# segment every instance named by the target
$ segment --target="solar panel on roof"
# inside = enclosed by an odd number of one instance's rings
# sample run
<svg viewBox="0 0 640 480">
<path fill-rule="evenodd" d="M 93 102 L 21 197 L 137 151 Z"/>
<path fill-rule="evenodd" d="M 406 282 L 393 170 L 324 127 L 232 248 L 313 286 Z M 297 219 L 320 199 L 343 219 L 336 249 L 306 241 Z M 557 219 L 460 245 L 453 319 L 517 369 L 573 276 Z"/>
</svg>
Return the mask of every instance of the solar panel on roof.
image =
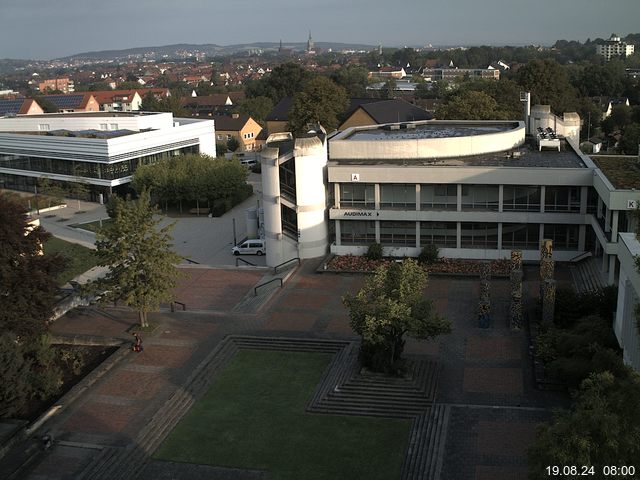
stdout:
<svg viewBox="0 0 640 480">
<path fill-rule="evenodd" d="M 18 114 L 24 102 L 23 98 L 16 100 L 0 100 L 0 116 L 4 116 L 10 114 Z"/>
<path fill-rule="evenodd" d="M 60 96 L 45 96 L 45 98 L 49 100 L 56 105 L 59 109 L 65 109 L 76 108 L 80 106 L 85 95 L 62 95 Z"/>
</svg>

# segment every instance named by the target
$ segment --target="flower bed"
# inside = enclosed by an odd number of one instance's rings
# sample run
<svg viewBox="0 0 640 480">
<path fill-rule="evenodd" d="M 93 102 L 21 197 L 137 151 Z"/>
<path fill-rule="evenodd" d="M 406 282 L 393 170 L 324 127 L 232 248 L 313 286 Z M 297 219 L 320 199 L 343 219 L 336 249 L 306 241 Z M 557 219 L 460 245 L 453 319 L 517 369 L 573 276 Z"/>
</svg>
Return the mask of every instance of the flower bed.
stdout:
<svg viewBox="0 0 640 480">
<path fill-rule="evenodd" d="M 343 255 L 345 256 L 335 256 L 327 263 L 327 271 L 340 272 L 373 272 L 378 266 L 388 264 L 396 260 L 394 259 L 370 260 L 363 256 Z M 476 275 L 480 275 L 480 267 L 485 261 L 462 259 L 440 258 L 436 263 L 423 266 L 428 273 L 437 274 Z M 491 267 L 491 274 L 494 276 L 509 276 L 510 268 L 510 264 L 509 260 L 504 259 L 490 261 Z"/>
</svg>

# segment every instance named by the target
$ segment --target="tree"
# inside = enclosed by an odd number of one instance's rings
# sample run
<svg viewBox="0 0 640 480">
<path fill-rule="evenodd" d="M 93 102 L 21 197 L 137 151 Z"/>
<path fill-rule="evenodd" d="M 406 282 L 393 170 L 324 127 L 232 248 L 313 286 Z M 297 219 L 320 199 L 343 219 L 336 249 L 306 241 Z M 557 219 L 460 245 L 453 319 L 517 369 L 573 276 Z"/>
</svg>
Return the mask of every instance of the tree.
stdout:
<svg viewBox="0 0 640 480">
<path fill-rule="evenodd" d="M 47 323 L 52 314 L 57 290 L 56 277 L 63 268 L 63 259 L 58 255 L 41 255 L 42 245 L 49 236 L 42 227 L 30 225 L 26 213 L 26 208 L 4 193 L 0 193 L 0 332 L 12 331 L 21 338 L 37 336 L 46 330 Z"/>
<path fill-rule="evenodd" d="M 640 143 L 640 123 L 633 123 L 626 126 L 622 137 L 620 140 L 620 147 L 624 154 L 631 155 L 637 155 Z"/>
<path fill-rule="evenodd" d="M 597 473 L 594 478 L 605 478 L 602 474 L 602 467 L 614 465 L 635 465 L 640 456 L 640 404 L 637 400 L 640 396 L 640 376 L 627 368 L 625 378 L 617 378 L 609 372 L 595 373 L 582 383 L 581 389 L 571 410 L 557 413 L 552 423 L 539 427 L 537 438 L 529 453 L 530 476 L 531 480 L 548 478 L 545 468 L 549 465 L 585 465 L 594 466 Z"/>
<path fill-rule="evenodd" d="M 541 104 L 550 105 L 553 111 L 560 113 L 572 111 L 576 111 L 576 92 L 574 88 L 570 83 L 568 74 L 565 68 L 554 60 L 548 59 L 542 60 L 533 60 L 519 70 L 516 78 L 517 82 L 526 90 L 531 92 L 532 104 Z"/>
<path fill-rule="evenodd" d="M 238 139 L 233 136 L 231 136 L 228 140 L 226 146 L 228 151 L 233 152 L 237 151 L 240 146 Z"/>
<path fill-rule="evenodd" d="M 471 91 L 464 91 L 456 96 L 447 104 L 440 106 L 436 111 L 436 118 L 443 120 L 484 120 L 499 119 L 501 114 L 497 111 L 497 102 L 490 96 L 483 92 Z"/>
<path fill-rule="evenodd" d="M 275 105 L 285 97 L 291 97 L 303 90 L 309 80 L 315 77 L 316 75 L 295 63 L 289 62 L 276 67 L 268 74 L 264 76 L 259 80 L 248 83 L 246 87 L 246 95 L 251 98 L 261 96 L 269 97 Z"/>
<path fill-rule="evenodd" d="M 362 344 L 359 356 L 364 365 L 377 371 L 396 372 L 402 367 L 401 356 L 405 345 L 404 335 L 419 339 L 430 339 L 451 331 L 451 323 L 436 312 L 432 302 L 423 297 L 423 291 L 427 284 L 427 274 L 414 260 L 406 259 L 400 264 L 395 262 L 377 269 L 374 276 L 367 279 L 363 288 L 355 295 L 345 295 L 341 300 L 349 310 L 351 326 L 355 332 L 362 336 Z"/>
<path fill-rule="evenodd" d="M 96 244 L 99 265 L 108 267 L 108 273 L 102 278 L 92 283 L 90 291 L 101 292 L 103 301 L 121 301 L 138 312 L 141 327 L 148 326 L 147 313 L 158 309 L 161 302 L 171 300 L 178 276 L 176 265 L 182 258 L 173 251 L 169 233 L 174 224 L 159 229 L 160 219 L 154 218 L 155 210 L 151 207 L 149 193 L 145 188 L 137 200 L 115 198 L 112 221 L 98 232 Z"/>
<path fill-rule="evenodd" d="M 13 332 L 5 332 L 0 335 L 0 418 L 11 418 L 20 412 L 21 408 L 28 400 L 31 396 L 33 390 L 28 380 L 31 370 L 33 362 L 25 356 L 24 347 Z"/>
<path fill-rule="evenodd" d="M 239 111 L 252 117 L 255 121 L 264 126 L 265 118 L 273 108 L 274 105 L 272 101 L 269 97 L 261 96 L 257 96 L 259 97 L 247 98 L 240 103 L 238 109 Z"/>
<path fill-rule="evenodd" d="M 368 72 L 365 67 L 358 65 L 348 65 L 332 74 L 332 78 L 336 84 L 344 88 L 349 97 L 366 97 L 367 95 L 366 88 L 368 84 Z"/>
<path fill-rule="evenodd" d="M 292 131 L 299 132 L 303 132 L 307 124 L 312 123 L 319 123 L 325 127 L 327 131 L 331 131 L 337 128 L 339 124 L 338 116 L 348 107 L 348 101 L 345 90 L 326 77 L 317 77 L 309 82 L 302 92 L 300 92 L 294 96 L 291 110 L 289 116 L 289 125 Z"/>
</svg>

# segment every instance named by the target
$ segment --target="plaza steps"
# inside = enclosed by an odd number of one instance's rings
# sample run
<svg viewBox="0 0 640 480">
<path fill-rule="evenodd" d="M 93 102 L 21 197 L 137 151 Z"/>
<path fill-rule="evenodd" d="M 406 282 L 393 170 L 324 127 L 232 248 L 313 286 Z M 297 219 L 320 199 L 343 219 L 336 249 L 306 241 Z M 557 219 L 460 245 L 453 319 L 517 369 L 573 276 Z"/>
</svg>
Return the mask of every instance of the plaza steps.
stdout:
<svg viewBox="0 0 640 480">
<path fill-rule="evenodd" d="M 296 339 L 277 337 L 248 337 L 244 336 L 240 337 L 232 336 L 231 338 L 238 348 L 243 349 L 272 350 L 276 351 L 299 352 L 336 353 L 342 350 L 350 342 L 318 339 Z"/>
<path fill-rule="evenodd" d="M 134 478 L 142 471 L 153 453 L 185 414 L 193 405 L 198 397 L 205 392 L 215 375 L 225 368 L 228 363 L 239 350 L 233 341 L 223 341 L 217 348 L 213 350 L 188 379 L 185 386 L 174 393 L 170 399 L 156 412 L 152 418 L 141 430 L 135 441 L 135 447 L 122 449 L 104 448 L 82 472 L 78 478 L 82 480 L 126 480 Z"/>
<path fill-rule="evenodd" d="M 451 406 L 445 405 L 434 405 L 431 410 L 416 417 L 413 424 L 406 457 L 403 466 L 401 480 L 438 480 L 442 469 L 443 455 Z"/>
<path fill-rule="evenodd" d="M 593 258 L 588 258 L 574 265 L 571 265 L 570 269 L 575 289 L 577 293 L 584 293 L 597 290 L 607 285 L 606 281 L 599 265 L 601 259 Z"/>
</svg>

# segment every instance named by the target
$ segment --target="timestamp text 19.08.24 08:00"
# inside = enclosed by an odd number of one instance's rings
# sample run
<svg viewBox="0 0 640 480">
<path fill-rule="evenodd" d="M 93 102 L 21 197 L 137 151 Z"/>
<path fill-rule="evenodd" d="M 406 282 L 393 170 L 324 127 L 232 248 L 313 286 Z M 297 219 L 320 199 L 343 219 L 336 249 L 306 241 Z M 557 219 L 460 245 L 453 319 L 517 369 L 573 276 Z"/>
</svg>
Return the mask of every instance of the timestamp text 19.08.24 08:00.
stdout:
<svg viewBox="0 0 640 480">
<path fill-rule="evenodd" d="M 635 466 L 615 465 L 599 467 L 587 466 L 575 466 L 571 465 L 559 466 L 546 466 L 546 474 L 550 477 L 567 478 L 596 476 L 596 474 L 613 478 L 625 478 L 631 480 L 635 480 L 640 479 L 640 477 L 636 477 L 636 470 Z"/>
</svg>

